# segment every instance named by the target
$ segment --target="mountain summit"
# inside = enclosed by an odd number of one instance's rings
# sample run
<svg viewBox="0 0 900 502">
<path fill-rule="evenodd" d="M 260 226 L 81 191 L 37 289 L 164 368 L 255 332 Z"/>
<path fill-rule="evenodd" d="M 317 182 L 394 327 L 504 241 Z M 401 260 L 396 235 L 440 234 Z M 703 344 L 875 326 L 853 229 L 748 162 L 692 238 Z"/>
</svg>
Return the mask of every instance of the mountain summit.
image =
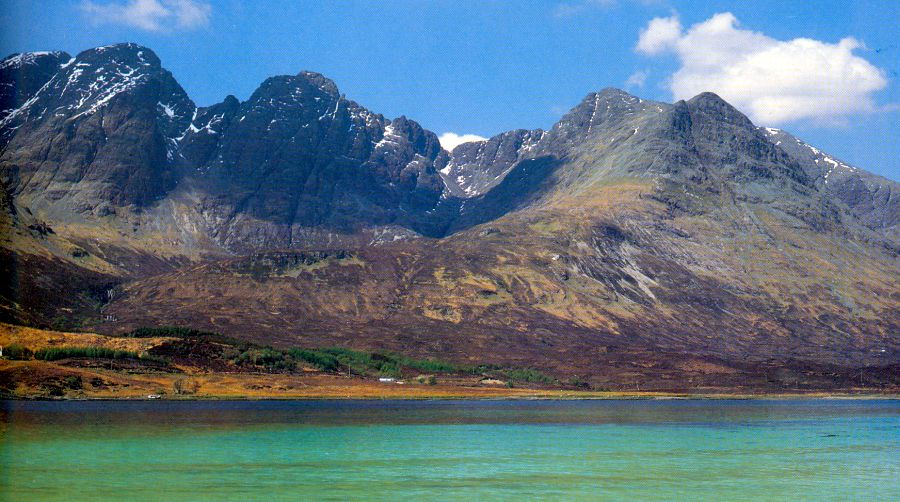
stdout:
<svg viewBox="0 0 900 502">
<path fill-rule="evenodd" d="M 612 88 L 589 94 L 548 130 L 516 130 L 444 151 L 435 134 L 407 117 L 388 119 L 343 96 L 333 81 L 313 71 L 267 78 L 246 102 L 231 96 L 210 107 L 197 107 L 152 51 L 133 43 L 86 50 L 73 58 L 63 53 L 17 54 L 0 61 L 0 224 L 5 283 L 0 291 L 0 313 L 8 321 L 115 333 L 141 326 L 179 324 L 278 345 L 338 345 L 442 357 L 462 362 L 536 367 L 561 378 L 576 375 L 596 386 L 620 389 L 638 380 L 656 389 L 746 384 L 754 388 L 829 388 L 847 386 L 846 374 L 867 374 L 857 386 L 895 385 L 900 355 L 897 276 L 900 271 L 900 202 L 898 184 L 851 166 L 780 130 L 759 127 L 714 93 L 671 104 L 645 100 Z"/>
</svg>

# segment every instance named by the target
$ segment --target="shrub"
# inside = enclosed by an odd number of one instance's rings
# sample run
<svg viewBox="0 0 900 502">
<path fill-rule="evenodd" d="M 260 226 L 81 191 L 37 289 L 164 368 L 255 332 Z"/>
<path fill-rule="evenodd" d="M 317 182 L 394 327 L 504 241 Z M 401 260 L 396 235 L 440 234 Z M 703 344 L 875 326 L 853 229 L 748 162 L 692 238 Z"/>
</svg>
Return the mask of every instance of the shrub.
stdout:
<svg viewBox="0 0 900 502">
<path fill-rule="evenodd" d="M 169 365 L 169 360 L 163 357 L 159 356 L 152 355 L 146 352 L 144 352 L 138 355 L 141 361 L 145 361 L 155 363 L 162 365 Z"/>
<path fill-rule="evenodd" d="M 26 360 L 31 359 L 33 354 L 30 349 L 19 344 L 12 344 L 8 346 L 3 348 L 3 354 L 4 358 L 12 360 Z"/>
<path fill-rule="evenodd" d="M 403 366 L 421 371 L 441 373 L 450 373 L 463 371 L 463 369 L 451 363 L 434 359 L 417 360 L 399 356 L 400 360 L 403 364 Z"/>
<path fill-rule="evenodd" d="M 233 353 L 230 360 L 235 364 L 241 366 L 260 366 L 269 371 L 293 371 L 296 367 L 296 363 L 293 357 L 282 351 L 267 347 L 260 349 L 250 349 Z"/>
<path fill-rule="evenodd" d="M 141 327 L 122 335 L 127 337 L 138 338 L 171 337 L 177 337 L 181 338 L 202 336 L 203 332 L 195 329 L 189 328 L 170 326 L 164 326 L 160 327 Z"/>
<path fill-rule="evenodd" d="M 173 384 L 173 390 L 176 395 L 190 395 L 196 393 L 199 389 L 200 386 L 198 382 L 192 379 L 186 378 L 182 378 L 177 380 Z"/>
<path fill-rule="evenodd" d="M 82 389 L 83 385 L 81 376 L 76 375 L 72 375 L 65 378 L 64 383 L 67 388 L 78 390 L 78 389 Z"/>
<path fill-rule="evenodd" d="M 159 327 L 141 327 L 121 335 L 122 337 L 137 338 L 151 338 L 162 337 L 183 338 L 187 339 L 192 338 L 201 338 L 241 348 L 246 350 L 250 348 L 251 344 L 245 341 L 225 336 L 218 333 L 198 330 L 193 328 L 189 328 L 173 326 L 163 326 Z"/>
<path fill-rule="evenodd" d="M 435 375 L 420 375 L 415 379 L 419 384 L 436 385 L 437 383 L 437 379 Z"/>
<path fill-rule="evenodd" d="M 57 331 L 76 331 L 80 329 L 82 325 L 82 321 L 68 316 L 58 316 L 50 321 L 50 328 Z"/>
<path fill-rule="evenodd" d="M 287 351 L 295 360 L 304 361 L 319 369 L 319 370 L 333 372 L 339 369 L 340 364 L 337 358 L 333 355 L 325 352 L 313 350 L 295 348 Z"/>
<path fill-rule="evenodd" d="M 554 383 L 554 379 L 534 369 L 524 368 L 526 369 L 509 369 L 502 371 L 508 380 L 533 383 L 545 383 L 547 384 Z"/>
<path fill-rule="evenodd" d="M 572 386 L 579 388 L 590 388 L 590 384 L 586 381 L 582 379 L 577 376 L 573 376 L 575 377 L 570 378 L 568 383 Z"/>
</svg>

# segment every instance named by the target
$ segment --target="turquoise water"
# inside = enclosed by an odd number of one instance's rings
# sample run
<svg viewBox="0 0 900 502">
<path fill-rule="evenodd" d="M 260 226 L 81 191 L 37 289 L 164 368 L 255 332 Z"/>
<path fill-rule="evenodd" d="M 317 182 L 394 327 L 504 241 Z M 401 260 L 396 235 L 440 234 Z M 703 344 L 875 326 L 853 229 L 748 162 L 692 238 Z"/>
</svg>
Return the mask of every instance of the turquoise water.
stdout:
<svg viewBox="0 0 900 502">
<path fill-rule="evenodd" d="M 511 500 L 534 499 L 591 500 L 900 500 L 900 401 L 797 400 L 793 401 L 392 401 L 133 402 L 0 402 L 0 497 L 4 500 L 422 500 Z"/>
</svg>

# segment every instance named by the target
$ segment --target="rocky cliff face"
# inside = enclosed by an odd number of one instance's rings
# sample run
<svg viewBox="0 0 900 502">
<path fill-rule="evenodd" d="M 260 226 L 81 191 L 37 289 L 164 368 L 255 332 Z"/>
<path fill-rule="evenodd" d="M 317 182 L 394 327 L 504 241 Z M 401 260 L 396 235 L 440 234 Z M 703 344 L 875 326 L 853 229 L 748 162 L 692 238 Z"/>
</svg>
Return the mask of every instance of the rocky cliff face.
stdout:
<svg viewBox="0 0 900 502">
<path fill-rule="evenodd" d="M 214 149 L 197 154 L 188 153 L 195 164 L 195 177 L 208 195 L 206 205 L 220 218 L 235 225 L 222 229 L 228 242 L 268 246 L 304 245 L 303 238 L 294 239 L 293 234 L 307 228 L 324 227 L 335 232 L 352 234 L 362 226 L 396 225 L 410 227 L 416 215 L 433 209 L 444 189 L 434 165 L 442 153 L 435 135 L 404 116 L 391 121 L 373 113 L 340 95 L 334 83 L 319 74 L 305 72 L 295 76 L 273 77 L 264 82 L 248 101 L 228 110 L 227 102 L 204 114 L 184 139 L 189 148 L 213 136 L 217 138 Z M 266 242 L 246 242 L 262 226 L 269 232 Z M 236 221 L 239 212 L 244 219 Z"/>
<path fill-rule="evenodd" d="M 6 115 L 0 123 L 6 141 L 0 159 L 4 183 L 23 204 L 104 215 L 122 206 L 148 206 L 166 194 L 176 183 L 173 163 L 174 139 L 187 128 L 196 107 L 168 71 L 162 69 L 158 58 L 149 50 L 130 43 L 85 51 L 58 67 L 50 79 L 22 105 Z"/>
<path fill-rule="evenodd" d="M 534 131 L 518 130 L 503 133 L 484 141 L 471 142 L 460 145 L 452 152 L 448 163 L 440 172 L 450 194 L 462 198 L 468 198 L 483 194 L 501 182 L 517 162 L 529 157 L 546 132 L 539 129 Z"/>
</svg>

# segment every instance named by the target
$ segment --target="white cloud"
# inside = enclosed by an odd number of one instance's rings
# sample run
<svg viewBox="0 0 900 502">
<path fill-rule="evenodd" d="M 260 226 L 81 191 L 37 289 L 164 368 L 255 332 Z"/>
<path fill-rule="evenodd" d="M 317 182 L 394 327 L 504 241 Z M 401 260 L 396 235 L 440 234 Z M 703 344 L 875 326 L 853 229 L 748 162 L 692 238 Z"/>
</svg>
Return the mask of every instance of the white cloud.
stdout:
<svg viewBox="0 0 900 502">
<path fill-rule="evenodd" d="M 89 0 L 84 0 L 80 6 L 83 14 L 94 24 L 119 24 L 133 27 L 148 31 L 164 31 L 174 28 L 189 29 L 208 25 L 212 9 L 209 3 L 199 0 L 130 0 L 126 2 L 108 2 L 100 3 Z"/>
<path fill-rule="evenodd" d="M 443 148 L 448 151 L 452 151 L 457 146 L 464 143 L 479 141 L 485 141 L 487 138 L 472 134 L 465 134 L 461 135 L 451 132 L 444 132 L 439 138 L 440 143 Z"/>
<path fill-rule="evenodd" d="M 648 55 L 672 52 L 680 59 L 681 67 L 672 75 L 669 86 L 675 99 L 687 99 L 705 91 L 712 91 L 746 113 L 755 121 L 769 125 L 809 118 L 824 123 L 839 123 L 849 115 L 878 111 L 871 94 L 887 86 L 887 80 L 883 71 L 855 54 L 855 50 L 865 47 L 852 36 L 833 43 L 804 38 L 782 41 L 742 28 L 732 13 L 720 13 L 684 31 L 677 17 L 654 19 L 642 30 L 635 50 Z"/>
<path fill-rule="evenodd" d="M 641 70 L 633 73 L 629 76 L 625 82 L 626 87 L 632 87 L 643 88 L 646 82 L 646 80 L 649 74 L 648 71 Z"/>
<path fill-rule="evenodd" d="M 656 18 L 652 19 L 646 28 L 640 31 L 638 43 L 636 47 L 636 51 L 649 55 L 656 54 L 671 47 L 679 38 L 681 34 L 681 24 L 678 18 L 674 16 L 670 18 Z"/>
</svg>

